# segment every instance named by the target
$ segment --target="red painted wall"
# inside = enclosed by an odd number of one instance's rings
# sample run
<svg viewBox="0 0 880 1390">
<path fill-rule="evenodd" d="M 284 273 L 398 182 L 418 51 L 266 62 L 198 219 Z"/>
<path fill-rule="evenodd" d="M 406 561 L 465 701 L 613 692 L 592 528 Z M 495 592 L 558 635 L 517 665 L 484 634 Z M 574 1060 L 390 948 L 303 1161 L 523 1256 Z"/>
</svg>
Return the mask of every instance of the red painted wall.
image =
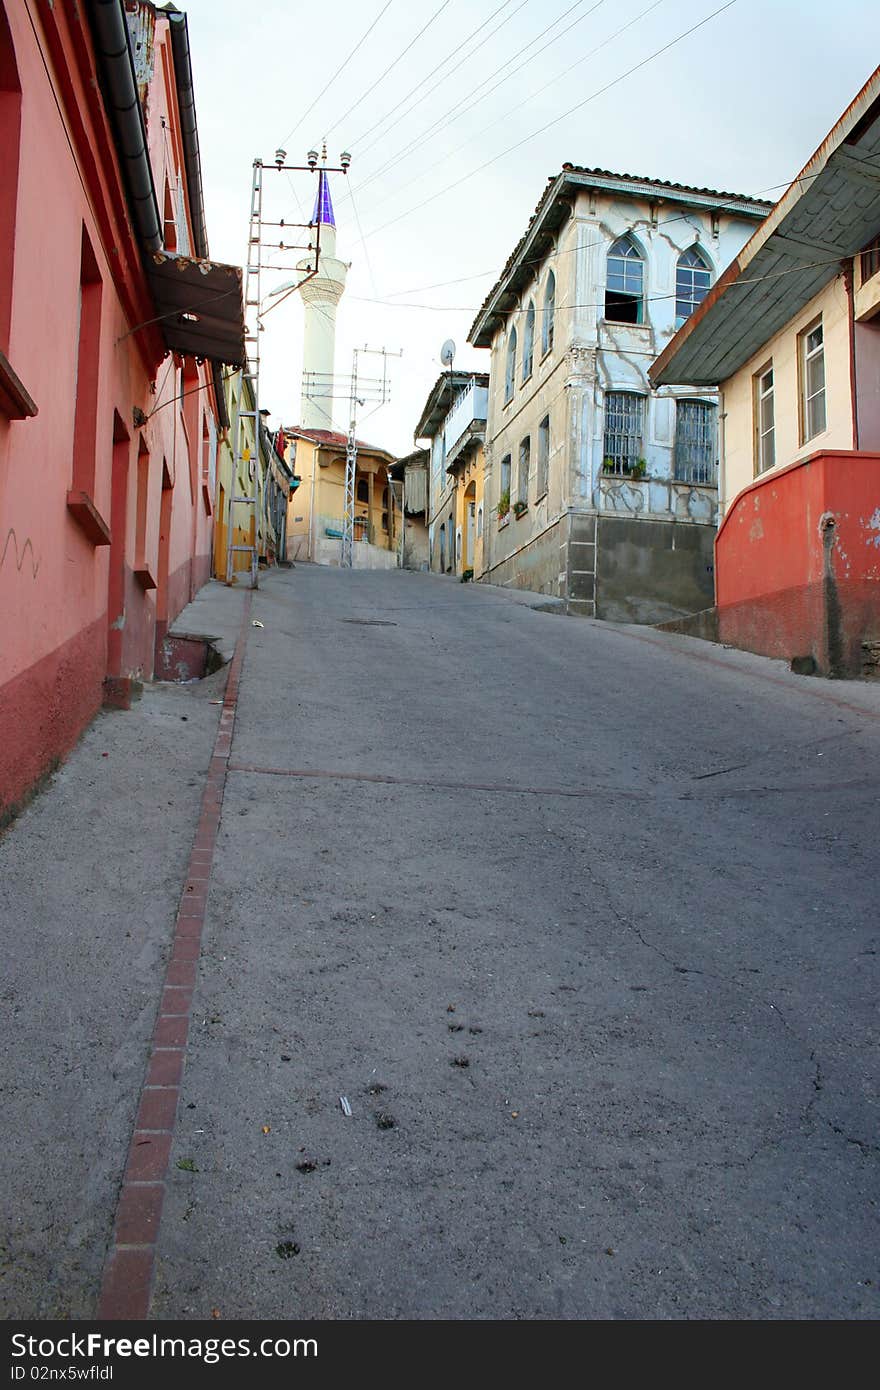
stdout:
<svg viewBox="0 0 880 1390">
<path fill-rule="evenodd" d="M 720 641 L 761 654 L 788 659 L 812 656 L 819 671 L 833 675 L 859 674 L 862 666 L 862 641 L 880 639 L 880 453 L 834 451 L 817 454 L 754 482 L 734 499 L 716 538 L 716 591 Z"/>
<path fill-rule="evenodd" d="M 0 411 L 0 818 L 69 750 L 101 704 L 104 678 L 150 678 L 154 669 L 157 605 L 170 623 L 205 579 L 212 523 L 199 480 L 204 414 L 213 410 L 210 370 L 187 361 L 188 398 L 178 399 L 185 365 L 168 355 L 158 329 L 137 327 L 156 317 L 126 207 L 121 175 L 99 89 L 90 32 L 84 6 L 31 6 L 37 25 L 17 0 L 0 0 L 0 131 L 5 137 L 0 169 L 0 228 L 6 236 L 0 257 L 0 348 L 39 409 L 35 418 L 10 419 Z M 155 70 L 147 93 L 148 135 L 156 189 L 177 185 L 183 166 L 167 19 L 158 17 Z M 112 542 L 97 545 L 67 506 L 71 489 L 86 491 Z M 150 585 L 158 579 L 163 459 L 172 481 L 166 583 L 161 593 Z M 85 364 L 80 346 L 84 327 L 91 336 Z M 89 314 L 80 314 L 83 293 L 90 300 Z M 150 418 L 136 427 L 135 410 Z"/>
</svg>

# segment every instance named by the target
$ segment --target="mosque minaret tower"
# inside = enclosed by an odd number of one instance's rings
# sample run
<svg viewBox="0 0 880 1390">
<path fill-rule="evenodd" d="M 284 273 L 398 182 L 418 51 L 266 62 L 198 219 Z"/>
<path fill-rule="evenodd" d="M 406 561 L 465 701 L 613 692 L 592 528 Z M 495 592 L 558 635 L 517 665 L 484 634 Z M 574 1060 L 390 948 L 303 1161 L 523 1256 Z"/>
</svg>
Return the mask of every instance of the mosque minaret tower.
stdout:
<svg viewBox="0 0 880 1390">
<path fill-rule="evenodd" d="M 344 290 L 348 264 L 336 258 L 336 225 L 326 168 L 322 166 L 318 175 L 319 180 L 312 221 L 319 244 L 318 269 L 298 288 L 304 308 L 303 377 L 301 405 L 301 427 L 307 429 L 332 429 L 332 395 L 335 349 L 336 309 Z M 297 270 L 310 271 L 314 263 L 311 258 L 298 263 Z M 327 153 L 325 145 L 321 156 L 326 166 Z"/>
</svg>

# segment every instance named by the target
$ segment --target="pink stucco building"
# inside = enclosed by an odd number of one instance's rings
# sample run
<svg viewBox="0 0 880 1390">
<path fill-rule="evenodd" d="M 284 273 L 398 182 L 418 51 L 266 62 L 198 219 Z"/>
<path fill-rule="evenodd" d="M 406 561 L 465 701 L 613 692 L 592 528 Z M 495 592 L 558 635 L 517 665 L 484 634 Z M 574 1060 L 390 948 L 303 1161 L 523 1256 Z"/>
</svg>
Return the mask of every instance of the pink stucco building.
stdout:
<svg viewBox="0 0 880 1390">
<path fill-rule="evenodd" d="M 172 620 L 210 575 L 216 432 L 225 423 L 219 365 L 243 360 L 241 271 L 208 261 L 186 18 L 137 0 L 52 4 L 38 0 L 0 0 L 0 445 L 0 823 L 68 750 L 105 699 L 125 705 L 133 681 L 153 675 L 156 648 Z"/>
</svg>

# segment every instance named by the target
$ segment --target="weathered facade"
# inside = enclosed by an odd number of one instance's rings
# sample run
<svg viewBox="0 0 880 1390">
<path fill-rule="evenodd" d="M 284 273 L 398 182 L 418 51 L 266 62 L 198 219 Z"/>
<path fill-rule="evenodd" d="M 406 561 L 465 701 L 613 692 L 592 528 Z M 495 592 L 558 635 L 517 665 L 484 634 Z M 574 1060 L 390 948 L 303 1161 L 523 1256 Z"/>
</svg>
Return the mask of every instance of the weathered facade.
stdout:
<svg viewBox="0 0 880 1390">
<path fill-rule="evenodd" d="M 489 377 L 487 373 L 449 371 L 439 377 L 427 400 L 415 432 L 415 439 L 423 439 L 429 444 L 428 513 L 429 567 L 435 573 L 455 574 L 461 577 L 479 577 L 484 571 L 483 537 L 485 530 L 484 476 L 484 450 L 488 403 Z"/>
<path fill-rule="evenodd" d="M 292 561 L 309 560 L 321 564 L 338 564 L 341 556 L 346 470 L 346 436 L 336 431 L 285 426 L 288 463 L 302 480 L 290 500 L 287 522 L 287 558 Z M 359 441 L 356 466 L 353 562 L 354 568 L 394 568 L 398 565 L 399 514 L 389 482 L 388 469 L 395 459 L 387 451 Z"/>
<path fill-rule="evenodd" d="M 685 381 L 695 387 L 720 385 L 724 422 L 720 474 L 721 525 L 716 542 L 717 607 L 714 633 L 731 645 L 795 661 L 798 668 L 833 675 L 878 674 L 880 660 L 880 73 L 878 69 L 689 323 L 683 327 L 651 369 L 655 382 Z"/>
<path fill-rule="evenodd" d="M 550 182 L 525 233 L 471 328 L 470 343 L 491 351 L 485 478 L 483 573 L 487 580 L 562 597 L 571 612 L 623 621 L 656 621 L 704 608 L 713 601 L 712 547 L 717 512 L 716 393 L 689 387 L 653 389 L 647 377 L 650 363 L 761 221 L 771 205 L 748 198 L 566 165 Z"/>
<path fill-rule="evenodd" d="M 428 502 L 428 469 L 429 455 L 427 450 L 418 448 L 389 467 L 389 473 L 396 484 L 401 501 L 400 567 L 412 570 L 427 570 L 429 566 L 429 551 L 427 518 Z"/>
<path fill-rule="evenodd" d="M 218 406 L 212 361 L 242 361 L 241 272 L 208 261 L 186 16 L 121 1 L 97 6 L 0 4 L 0 377 L 0 725 L 0 817 L 14 808 L 69 749 L 103 700 L 126 705 L 136 680 L 149 677 L 169 623 L 210 575 Z"/>
</svg>

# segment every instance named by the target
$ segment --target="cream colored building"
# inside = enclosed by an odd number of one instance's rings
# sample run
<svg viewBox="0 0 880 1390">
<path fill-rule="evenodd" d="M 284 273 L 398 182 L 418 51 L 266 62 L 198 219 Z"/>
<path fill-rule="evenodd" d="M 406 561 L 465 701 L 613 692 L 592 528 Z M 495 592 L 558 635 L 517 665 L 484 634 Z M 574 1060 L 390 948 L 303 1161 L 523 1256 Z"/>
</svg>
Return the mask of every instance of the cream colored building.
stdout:
<svg viewBox="0 0 880 1390">
<path fill-rule="evenodd" d="M 490 351 L 482 569 L 487 580 L 563 597 L 569 612 L 624 621 L 662 621 L 708 606 L 712 601 L 712 546 L 717 513 L 717 407 L 715 390 L 667 387 L 654 391 L 648 379 L 648 366 L 748 239 L 771 205 L 746 197 L 566 165 L 548 184 L 527 229 L 472 325 L 469 342 Z"/>
<path fill-rule="evenodd" d="M 284 429 L 287 446 L 287 462 L 301 482 L 289 501 L 287 521 L 287 558 L 292 561 L 306 560 L 321 564 L 339 564 L 343 526 L 346 462 L 346 436 L 336 431 L 292 426 Z M 355 509 L 353 533 L 353 568 L 395 568 L 398 563 L 400 516 L 387 472 L 395 457 L 385 450 L 359 441 L 355 479 Z"/>
<path fill-rule="evenodd" d="M 460 577 L 479 578 L 485 571 L 483 544 L 486 524 L 484 493 L 484 447 L 488 402 L 489 378 L 487 373 L 451 370 L 440 375 L 430 393 L 415 431 L 415 439 L 425 439 L 429 446 L 428 493 L 428 528 L 429 568 L 436 573 L 455 574 Z"/>
</svg>

